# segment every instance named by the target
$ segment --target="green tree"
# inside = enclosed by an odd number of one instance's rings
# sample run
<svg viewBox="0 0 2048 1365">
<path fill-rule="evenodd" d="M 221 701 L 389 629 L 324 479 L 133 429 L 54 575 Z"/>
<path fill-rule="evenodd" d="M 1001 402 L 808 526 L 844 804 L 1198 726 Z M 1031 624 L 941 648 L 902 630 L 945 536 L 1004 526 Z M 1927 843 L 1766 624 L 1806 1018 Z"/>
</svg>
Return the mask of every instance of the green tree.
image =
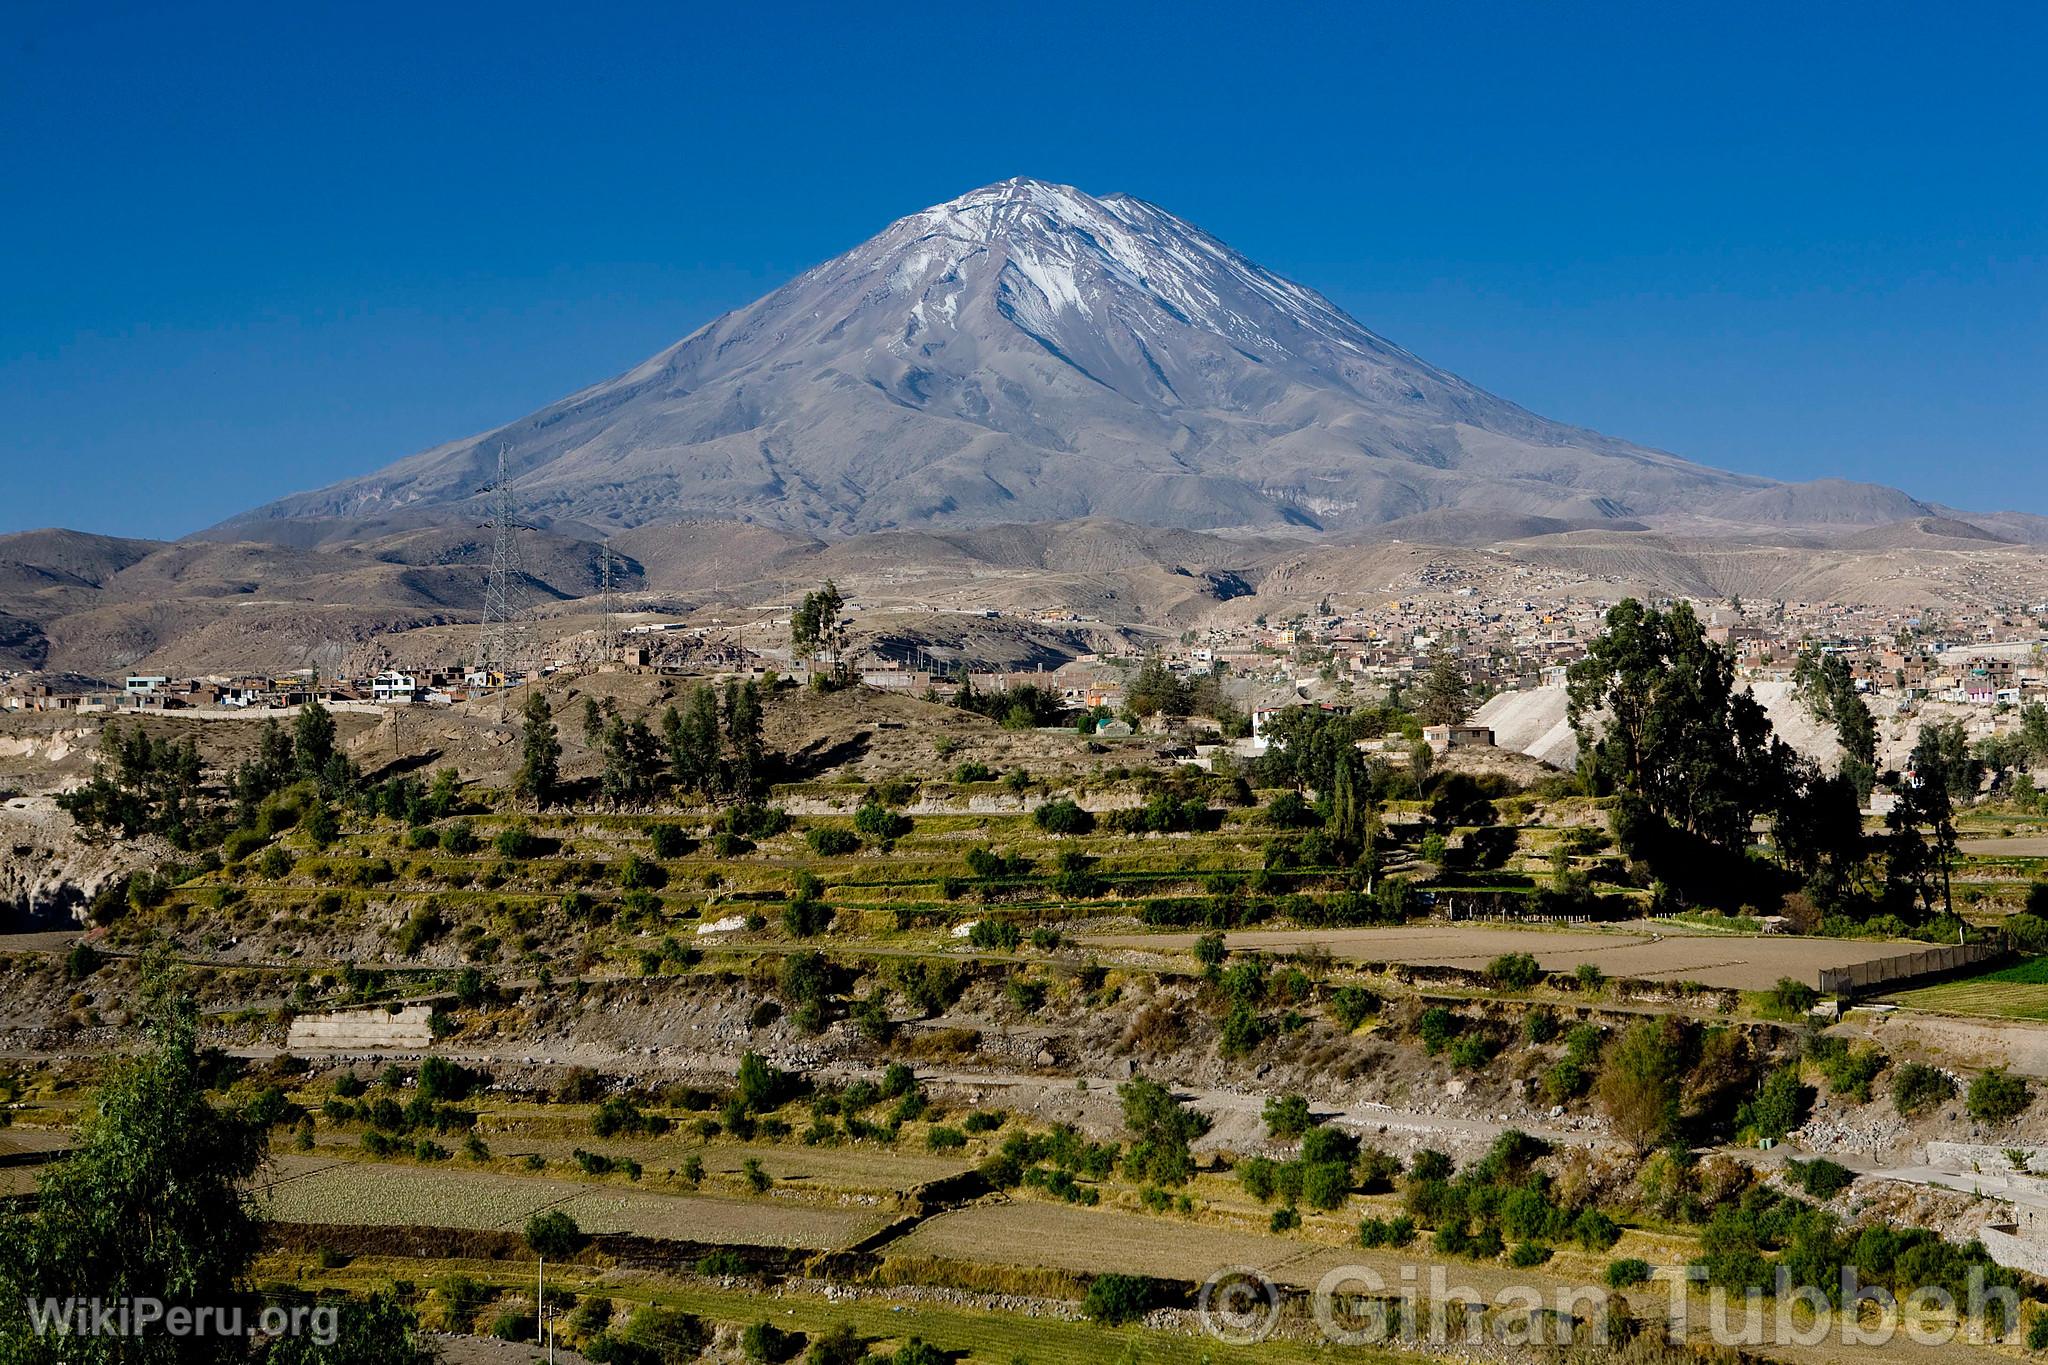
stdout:
<svg viewBox="0 0 2048 1365">
<path fill-rule="evenodd" d="M 791 623 L 792 651 L 798 659 L 809 659 L 821 652 L 833 653 L 835 664 L 844 640 L 839 621 L 845 600 L 829 578 L 820 589 L 806 594 L 792 614 Z"/>
<path fill-rule="evenodd" d="M 1596 1097 L 1618 1136 L 1643 1152 L 1675 1137 L 1678 1128 L 1680 1087 L 1685 1071 L 1685 1046 L 1676 1021 L 1643 1021 L 1629 1027 L 1605 1051 L 1596 1083 Z"/>
<path fill-rule="evenodd" d="M 316 701 L 309 700 L 301 708 L 294 721 L 292 743 L 298 775 L 303 778 L 318 780 L 324 776 L 332 759 L 336 756 L 336 724 L 331 714 Z"/>
<path fill-rule="evenodd" d="M 2048 761 L 2048 705 L 2038 701 L 2031 701 L 2022 706 L 2020 714 L 2019 734 L 2031 759 L 2037 762 Z"/>
<path fill-rule="evenodd" d="M 672 705 L 665 711 L 662 722 L 663 738 L 667 748 L 670 780 L 677 789 L 703 798 L 716 795 L 720 766 L 720 726 L 717 697 L 709 685 L 699 684 L 690 688 L 681 711 Z"/>
<path fill-rule="evenodd" d="M 1158 655 L 1148 655 L 1142 663 L 1135 678 L 1126 690 L 1127 703 L 1131 711 L 1140 717 L 1154 715 L 1183 716 L 1191 713 L 1193 699 L 1191 689 L 1171 671 Z"/>
<path fill-rule="evenodd" d="M 1810 647 L 1801 651 L 1793 673 L 1796 694 L 1816 720 L 1833 726 L 1843 751 L 1839 773 L 1853 783 L 1859 804 L 1869 797 L 1875 778 L 1877 727 L 1870 709 L 1857 689 L 1847 661 L 1841 656 Z"/>
<path fill-rule="evenodd" d="M 613 806 L 641 806 L 652 800 L 662 767 L 661 748 L 643 721 L 613 717 L 600 729 L 599 746 L 603 761 L 599 782 L 600 792 Z"/>
<path fill-rule="evenodd" d="M 247 1185 L 263 1160 L 264 1133 L 252 1121 L 212 1106 L 196 1041 L 198 1011 L 190 997 L 177 994 L 169 967 L 157 960 L 145 968 L 146 1047 L 133 1058 L 115 1061 L 91 1105 L 72 1153 L 45 1171 L 34 1206 L 0 1210 L 0 1359 L 25 1362 L 181 1362 L 239 1359 L 242 1343 L 169 1338 L 41 1337 L 29 1329 L 24 1316 L 29 1301 L 49 1298 L 152 1299 L 193 1306 L 225 1304 L 240 1286 L 259 1244 L 259 1226 Z"/>
<path fill-rule="evenodd" d="M 1922 726 L 1906 773 L 1898 780 L 1895 802 L 1886 817 L 1887 880 L 1896 898 L 1917 900 L 1923 912 L 1934 914 L 1938 894 L 1941 913 L 1952 911 L 1952 869 L 1960 847 L 1952 796 L 1958 784 L 1957 765 L 1969 763 L 1955 754 L 1955 734 L 1943 725 Z"/>
<path fill-rule="evenodd" d="M 1788 805 L 1791 750 L 1773 735 L 1769 720 L 1752 694 L 1737 689 L 1732 656 L 1709 640 L 1691 608 L 1682 602 L 1665 613 L 1628 598 L 1609 612 L 1603 632 L 1570 671 L 1568 713 L 1597 784 L 1634 797 L 1648 817 L 1733 854 L 1745 851 L 1755 819 Z"/>
<path fill-rule="evenodd" d="M 1472 709 L 1469 680 L 1460 659 L 1446 646 L 1439 645 L 1432 653 L 1430 665 L 1417 691 L 1416 714 L 1425 725 L 1460 725 L 1470 716 Z"/>
<path fill-rule="evenodd" d="M 559 763 L 561 748 L 551 708 L 544 694 L 535 690 L 529 695 L 523 709 L 522 762 L 514 777 L 514 788 L 518 795 L 533 802 L 536 807 L 545 807 L 554 801 L 559 784 Z"/>
<path fill-rule="evenodd" d="M 1324 829 L 1340 860 L 1347 865 L 1358 862 L 1372 847 L 1376 832 L 1376 818 L 1361 763 L 1353 750 L 1333 764 L 1331 785 L 1326 795 Z"/>
<path fill-rule="evenodd" d="M 1125 1170 L 1134 1179 L 1165 1185 L 1181 1185 L 1192 1179 L 1195 1168 L 1190 1144 L 1209 1130 L 1209 1118 L 1177 1100 L 1167 1087 L 1143 1077 L 1136 1077 L 1118 1087 L 1125 1125 L 1134 1138 L 1125 1156 Z"/>
<path fill-rule="evenodd" d="M 723 793 L 729 800 L 743 804 L 758 801 L 766 782 L 765 755 L 763 739 L 763 712 L 758 684 L 750 680 L 743 683 L 729 680 L 725 690 L 721 711 L 724 733 Z"/>
</svg>

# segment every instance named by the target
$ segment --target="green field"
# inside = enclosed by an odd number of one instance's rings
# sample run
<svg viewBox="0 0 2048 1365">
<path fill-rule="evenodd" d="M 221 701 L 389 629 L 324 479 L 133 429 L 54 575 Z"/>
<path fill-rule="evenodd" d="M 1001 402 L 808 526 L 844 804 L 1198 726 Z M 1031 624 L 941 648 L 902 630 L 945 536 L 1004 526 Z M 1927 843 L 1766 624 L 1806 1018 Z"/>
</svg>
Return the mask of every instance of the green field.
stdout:
<svg viewBox="0 0 2048 1365">
<path fill-rule="evenodd" d="M 1905 1007 L 1939 1013 L 2020 1020 L 2048 1021 L 2048 955 L 2031 959 L 1979 975 L 1904 992 L 1890 997 L 1891 1001 Z"/>
</svg>

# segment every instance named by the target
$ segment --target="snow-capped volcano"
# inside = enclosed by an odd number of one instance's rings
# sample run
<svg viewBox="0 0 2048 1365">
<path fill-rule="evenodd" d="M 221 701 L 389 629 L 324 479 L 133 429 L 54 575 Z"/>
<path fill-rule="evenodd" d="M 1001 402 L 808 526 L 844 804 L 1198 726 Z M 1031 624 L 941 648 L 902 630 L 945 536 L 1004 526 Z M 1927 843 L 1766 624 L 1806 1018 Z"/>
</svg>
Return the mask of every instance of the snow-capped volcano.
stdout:
<svg viewBox="0 0 2048 1365">
<path fill-rule="evenodd" d="M 1347 528 L 1445 508 L 1594 520 L 1712 516 L 1719 505 L 1770 505 L 1771 480 L 1725 473 L 1539 417 L 1431 365 L 1372 333 L 1317 292 L 1275 275 L 1190 223 L 1140 200 L 1019 178 L 986 187 L 894 222 L 876 237 L 701 329 L 635 368 L 502 428 L 406 458 L 376 473 L 268 505 L 223 528 L 256 535 L 274 517 L 331 516 L 430 521 L 472 510 L 503 446 L 528 515 L 619 528 L 685 517 L 733 517 L 833 535 L 927 524 L 966 525 L 1106 516 L 1161 526 Z M 1875 489 L 1882 507 L 1859 508 L 1856 520 L 1895 521 L 1927 510 L 1902 494 Z"/>
</svg>

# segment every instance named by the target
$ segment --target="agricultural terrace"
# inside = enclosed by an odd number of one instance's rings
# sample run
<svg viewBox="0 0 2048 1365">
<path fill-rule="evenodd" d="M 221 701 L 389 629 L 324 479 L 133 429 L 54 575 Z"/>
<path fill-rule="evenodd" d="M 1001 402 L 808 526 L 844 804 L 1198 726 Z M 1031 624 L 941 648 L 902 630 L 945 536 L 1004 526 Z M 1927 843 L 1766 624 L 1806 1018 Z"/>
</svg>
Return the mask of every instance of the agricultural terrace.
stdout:
<svg viewBox="0 0 2048 1365">
<path fill-rule="evenodd" d="M 1504 954 L 1527 953 L 1548 973 L 1568 974 L 1587 964 L 1608 976 L 1633 980 L 1683 982 L 1746 991 L 1767 991 L 1783 978 L 1817 986 L 1821 970 L 1908 956 L 1927 948 L 1926 943 L 1690 932 L 1685 925 L 1635 920 L 1593 930 L 1465 925 L 1411 925 L 1321 930 L 1247 930 L 1228 933 L 1223 939 L 1232 952 L 1271 954 L 1326 953 L 1338 961 L 1482 970 Z M 1091 947 L 1184 952 L 1195 947 L 1196 934 L 1104 934 L 1083 939 Z"/>
</svg>

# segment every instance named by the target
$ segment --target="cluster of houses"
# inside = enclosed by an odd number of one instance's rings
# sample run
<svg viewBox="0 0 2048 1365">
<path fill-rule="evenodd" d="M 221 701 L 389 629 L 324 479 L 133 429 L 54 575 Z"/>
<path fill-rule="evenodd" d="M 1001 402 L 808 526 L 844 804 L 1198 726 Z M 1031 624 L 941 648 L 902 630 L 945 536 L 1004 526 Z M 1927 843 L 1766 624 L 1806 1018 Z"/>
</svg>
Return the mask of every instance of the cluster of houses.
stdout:
<svg viewBox="0 0 2048 1365">
<path fill-rule="evenodd" d="M 443 670 L 406 671 L 389 669 L 361 678 L 327 678 L 310 669 L 280 675 L 175 678 L 164 675 L 139 674 L 127 676 L 120 688 L 76 686 L 27 674 L 0 681 L 0 708 L 16 711 L 80 712 L 173 712 L 178 711 L 256 713 L 295 709 L 312 700 L 331 706 L 364 705 L 451 704 L 503 683 L 502 675 Z"/>
</svg>

